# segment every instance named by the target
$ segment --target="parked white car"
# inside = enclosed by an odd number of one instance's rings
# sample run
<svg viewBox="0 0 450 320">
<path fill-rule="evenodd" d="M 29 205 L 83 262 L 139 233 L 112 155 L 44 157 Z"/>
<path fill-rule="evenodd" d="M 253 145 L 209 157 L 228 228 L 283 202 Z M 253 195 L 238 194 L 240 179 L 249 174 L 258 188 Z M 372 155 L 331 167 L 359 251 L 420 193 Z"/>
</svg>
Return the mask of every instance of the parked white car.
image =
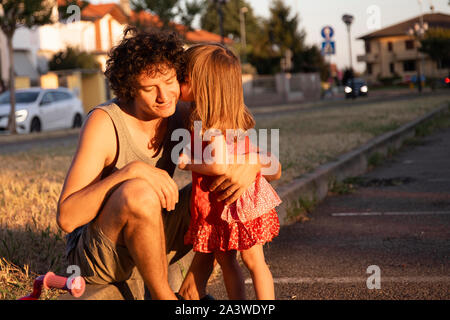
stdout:
<svg viewBox="0 0 450 320">
<path fill-rule="evenodd" d="M 45 131 L 61 129 L 81 127 L 84 116 L 84 112 L 81 101 L 69 90 L 65 88 L 51 89 L 46 89 L 35 87 L 34 88 L 22 89 L 16 90 L 16 125 L 18 133 L 23 133 Z M 0 95 L 0 130 L 8 130 L 8 119 L 10 111 L 10 93 L 7 91 Z"/>
</svg>

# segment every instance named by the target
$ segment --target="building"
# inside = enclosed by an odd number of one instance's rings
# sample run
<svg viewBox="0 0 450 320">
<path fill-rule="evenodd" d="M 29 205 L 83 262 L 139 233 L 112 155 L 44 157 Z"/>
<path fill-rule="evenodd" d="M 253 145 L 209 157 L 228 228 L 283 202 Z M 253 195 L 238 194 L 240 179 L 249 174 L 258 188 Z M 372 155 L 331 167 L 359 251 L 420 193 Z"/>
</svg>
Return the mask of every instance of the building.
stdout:
<svg viewBox="0 0 450 320">
<path fill-rule="evenodd" d="M 158 17 L 147 12 L 142 11 L 138 13 L 131 11 L 128 0 L 121 0 L 119 4 L 115 3 L 101 4 L 89 4 L 82 9 L 79 16 L 65 21 L 59 20 L 58 7 L 66 5 L 66 0 L 54 0 L 53 19 L 54 23 L 32 29 L 22 28 L 17 29 L 13 38 L 14 58 L 14 70 L 17 78 L 28 78 L 31 85 L 39 85 L 40 75 L 48 73 L 48 60 L 56 53 L 64 50 L 69 46 L 94 54 L 99 62 L 103 70 L 105 69 L 108 51 L 122 39 L 124 28 L 129 24 L 137 23 L 155 26 L 161 25 Z M 185 37 L 187 43 L 220 42 L 221 36 L 202 30 L 188 30 L 185 26 L 174 24 L 175 28 Z M 9 60 L 6 43 L 6 38 L 0 30 L 0 75 L 6 84 L 8 80 Z M 226 38 L 225 43 L 231 43 L 230 39 Z"/>
<path fill-rule="evenodd" d="M 358 38 L 365 42 L 365 54 L 357 57 L 358 61 L 366 63 L 366 68 L 365 77 L 369 83 L 373 83 L 380 82 L 380 80 L 397 78 L 402 82 L 414 81 L 417 76 L 419 66 L 422 75 L 428 78 L 442 77 L 449 74 L 449 70 L 438 65 L 425 54 L 419 52 L 420 43 L 417 38 L 408 34 L 408 30 L 414 27 L 415 23 L 420 23 L 421 16 L 419 16 L 408 20 L 376 31 Z M 423 22 L 427 24 L 429 28 L 443 28 L 450 29 L 450 15 L 439 13 L 423 14 Z"/>
</svg>

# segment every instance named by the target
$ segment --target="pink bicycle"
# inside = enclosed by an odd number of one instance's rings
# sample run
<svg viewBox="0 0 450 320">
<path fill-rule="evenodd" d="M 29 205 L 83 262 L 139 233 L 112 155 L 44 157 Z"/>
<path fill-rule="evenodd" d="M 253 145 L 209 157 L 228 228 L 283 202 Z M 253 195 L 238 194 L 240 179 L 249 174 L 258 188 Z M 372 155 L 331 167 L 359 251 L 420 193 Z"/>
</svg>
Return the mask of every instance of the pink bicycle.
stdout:
<svg viewBox="0 0 450 320">
<path fill-rule="evenodd" d="M 68 278 L 61 276 L 56 276 L 53 272 L 49 272 L 44 275 L 39 276 L 34 280 L 32 293 L 28 295 L 18 299 L 19 300 L 38 300 L 42 292 L 42 288 L 48 289 L 52 289 L 52 288 L 65 290 L 69 292 L 72 296 L 76 297 L 80 297 L 84 293 L 85 287 L 85 280 L 81 277 Z"/>
</svg>

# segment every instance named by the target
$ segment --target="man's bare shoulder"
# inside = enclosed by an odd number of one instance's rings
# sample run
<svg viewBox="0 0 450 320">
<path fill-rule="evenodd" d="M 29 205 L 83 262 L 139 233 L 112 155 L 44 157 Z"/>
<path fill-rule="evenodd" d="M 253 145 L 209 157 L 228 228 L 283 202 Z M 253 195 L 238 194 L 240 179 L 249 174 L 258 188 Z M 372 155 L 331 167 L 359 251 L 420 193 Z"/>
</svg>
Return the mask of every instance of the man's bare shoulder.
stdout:
<svg viewBox="0 0 450 320">
<path fill-rule="evenodd" d="M 108 113 L 101 109 L 97 108 L 90 112 L 80 134 L 80 139 L 79 143 L 80 147 L 86 146 L 90 149 L 98 150 L 99 156 L 104 156 L 106 161 L 104 162 L 108 162 L 114 158 L 117 146 L 116 145 L 116 137 L 114 125 Z"/>
<path fill-rule="evenodd" d="M 83 129 L 83 131 L 89 131 L 88 134 L 92 131 L 98 131 L 97 133 L 102 136 L 114 134 L 114 126 L 112 121 L 110 117 L 107 112 L 99 108 L 96 108 L 90 112 Z"/>
</svg>

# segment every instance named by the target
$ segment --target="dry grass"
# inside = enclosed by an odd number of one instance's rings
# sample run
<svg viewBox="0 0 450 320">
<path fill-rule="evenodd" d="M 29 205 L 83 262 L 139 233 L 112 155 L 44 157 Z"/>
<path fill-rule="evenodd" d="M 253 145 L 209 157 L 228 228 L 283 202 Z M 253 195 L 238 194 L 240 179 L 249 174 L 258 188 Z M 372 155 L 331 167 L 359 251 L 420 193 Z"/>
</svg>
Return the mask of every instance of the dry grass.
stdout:
<svg viewBox="0 0 450 320">
<path fill-rule="evenodd" d="M 29 293 L 35 276 L 50 271 L 64 275 L 67 266 L 63 258 L 64 250 L 64 235 L 58 228 L 55 221 L 56 207 L 64 178 L 76 146 L 33 150 L 23 153 L 14 153 L 0 156 L 0 299 L 15 299 Z M 301 113 L 294 113 L 284 116 L 258 121 L 258 128 L 280 128 L 280 159 L 283 166 L 283 177 L 276 185 L 289 182 L 294 178 L 366 142 L 377 135 L 393 129 L 426 113 L 446 101 L 450 101 L 450 97 L 439 96 L 389 103 L 371 104 L 355 107 L 345 107 Z M 175 179 L 180 187 L 190 181 L 190 174 L 176 171 Z M 58 292 L 49 292 L 44 298 L 55 298 Z"/>
<path fill-rule="evenodd" d="M 4 298 L 13 299 L 25 294 L 24 288 L 31 289 L 33 280 L 28 274 L 42 274 L 51 271 L 64 274 L 66 268 L 63 257 L 65 244 L 62 232 L 58 229 L 55 218 L 57 201 L 61 190 L 64 177 L 70 163 L 74 148 L 56 148 L 0 156 L 0 175 L 0 226 L 0 257 L 4 258 L 0 271 L 3 279 L 0 283 L 0 293 Z M 12 267 L 5 274 L 5 267 L 13 263 L 19 267 Z M 21 275 L 19 270 L 29 270 L 34 273 L 26 272 L 27 276 Z M 10 284 L 12 283 L 22 283 L 19 287 Z"/>
</svg>

